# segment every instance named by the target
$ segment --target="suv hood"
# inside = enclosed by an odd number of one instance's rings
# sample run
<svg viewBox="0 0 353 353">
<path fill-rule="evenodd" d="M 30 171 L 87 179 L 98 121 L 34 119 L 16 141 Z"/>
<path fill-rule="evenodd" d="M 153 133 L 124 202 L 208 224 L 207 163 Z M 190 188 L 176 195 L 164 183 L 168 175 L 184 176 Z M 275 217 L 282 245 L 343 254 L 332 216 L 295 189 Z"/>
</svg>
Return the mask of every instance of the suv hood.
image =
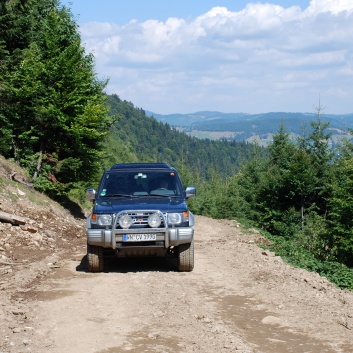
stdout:
<svg viewBox="0 0 353 353">
<path fill-rule="evenodd" d="M 162 213 L 167 212 L 183 212 L 187 210 L 187 205 L 185 199 L 182 197 L 174 198 L 176 197 L 139 197 L 129 198 L 125 197 L 100 199 L 96 200 L 93 211 L 93 213 L 101 214 L 106 213 L 117 213 L 121 211 L 128 210 L 160 210 Z"/>
</svg>

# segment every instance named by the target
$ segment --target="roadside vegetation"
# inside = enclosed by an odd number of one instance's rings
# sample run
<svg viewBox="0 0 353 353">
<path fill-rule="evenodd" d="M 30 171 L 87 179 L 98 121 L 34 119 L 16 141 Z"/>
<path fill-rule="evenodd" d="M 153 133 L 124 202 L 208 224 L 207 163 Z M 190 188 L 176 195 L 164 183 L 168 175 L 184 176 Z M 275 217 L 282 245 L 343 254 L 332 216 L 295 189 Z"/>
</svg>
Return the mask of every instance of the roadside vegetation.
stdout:
<svg viewBox="0 0 353 353">
<path fill-rule="evenodd" d="M 270 249 L 294 265 L 316 272 L 328 278 L 342 288 L 353 289 L 353 147 L 352 141 L 345 140 L 334 150 L 329 143 L 330 134 L 326 132 L 330 124 L 321 122 L 320 114 L 322 109 L 320 105 L 317 109 L 317 119 L 311 122 L 311 130 L 306 133 L 297 141 L 291 141 L 282 124 L 275 136 L 273 142 L 269 147 L 267 156 L 260 156 L 255 153 L 252 158 L 243 164 L 239 172 L 226 178 L 216 175 L 210 180 L 203 180 L 198 187 L 198 198 L 191 201 L 194 211 L 210 217 L 235 219 L 257 226 L 273 243 Z"/>
<path fill-rule="evenodd" d="M 86 206 L 84 193 L 86 186 L 96 186 L 102 171 L 115 163 L 146 161 L 164 161 L 179 169 L 185 185 L 196 185 L 199 195 L 189 203 L 194 213 L 215 218 L 229 218 L 259 228 L 273 243 L 271 249 L 291 263 L 327 277 L 342 288 L 353 289 L 353 142 L 347 139 L 333 148 L 330 143 L 329 125 L 321 119 L 322 108 L 320 103 L 316 110 L 316 118 L 311 123 L 311 128 L 295 141 L 291 140 L 284 125 L 279 126 L 269 147 L 265 148 L 243 142 L 200 140 L 147 116 L 144 111 L 114 95 L 108 96 L 104 92 L 107 82 L 99 79 L 94 72 L 94 56 L 85 52 L 72 14 L 56 0 L 4 0 L 0 5 L 0 153 L 6 158 L 14 161 L 26 170 L 28 179 L 36 189 L 45 193 L 77 214 Z"/>
</svg>

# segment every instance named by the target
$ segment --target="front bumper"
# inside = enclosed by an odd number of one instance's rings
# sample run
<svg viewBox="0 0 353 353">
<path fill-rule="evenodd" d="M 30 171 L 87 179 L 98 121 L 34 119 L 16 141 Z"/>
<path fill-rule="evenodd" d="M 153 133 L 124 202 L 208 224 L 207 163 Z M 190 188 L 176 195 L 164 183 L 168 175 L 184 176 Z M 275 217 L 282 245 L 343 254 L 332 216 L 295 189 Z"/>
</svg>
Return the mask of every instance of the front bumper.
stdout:
<svg viewBox="0 0 353 353">
<path fill-rule="evenodd" d="M 194 235 L 194 216 L 190 211 L 189 216 L 189 226 L 179 227 L 168 225 L 166 214 L 155 210 L 126 210 L 128 211 L 123 211 L 114 216 L 113 226 L 112 229 L 105 229 L 91 228 L 91 218 L 88 216 L 86 223 L 86 228 L 87 242 L 91 245 L 99 246 L 110 249 L 116 250 L 130 248 L 153 248 L 166 249 L 183 244 L 192 242 Z M 121 229 L 118 225 L 118 219 L 120 214 L 123 213 L 131 214 L 129 215 L 136 220 L 135 226 L 127 229 Z M 147 219 L 149 215 L 156 212 L 160 214 L 162 221 L 162 227 L 158 228 L 148 228 L 146 219 Z M 151 241 L 133 241 L 124 241 L 124 236 L 133 235 L 144 235 L 153 234 L 155 240 Z M 143 226 L 136 226 L 137 223 Z"/>
<path fill-rule="evenodd" d="M 194 235 L 194 227 L 176 227 L 174 228 L 164 228 L 132 229 L 92 229 L 88 228 L 86 229 L 87 241 L 90 245 L 94 245 L 104 247 L 104 248 L 119 249 L 131 244 L 131 243 L 123 241 L 123 234 L 142 234 L 150 233 L 157 234 L 157 238 L 155 242 L 134 243 L 134 247 L 152 247 L 150 246 L 168 248 L 172 246 L 177 246 L 186 243 L 191 243 Z"/>
</svg>

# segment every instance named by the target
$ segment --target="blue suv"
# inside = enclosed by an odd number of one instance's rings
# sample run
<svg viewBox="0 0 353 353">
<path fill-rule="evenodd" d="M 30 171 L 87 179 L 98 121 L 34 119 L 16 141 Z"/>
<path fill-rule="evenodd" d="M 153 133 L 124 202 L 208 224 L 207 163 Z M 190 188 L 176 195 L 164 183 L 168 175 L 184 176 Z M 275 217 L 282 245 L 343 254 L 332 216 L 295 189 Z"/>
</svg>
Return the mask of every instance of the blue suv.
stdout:
<svg viewBox="0 0 353 353">
<path fill-rule="evenodd" d="M 194 215 L 189 211 L 186 200 L 190 197 L 196 196 L 196 188 L 191 186 L 184 188 L 176 169 L 164 163 L 136 163 L 132 164 L 116 164 L 110 169 L 104 172 L 97 190 L 90 188 L 86 190 L 87 198 L 94 202 L 92 213 L 88 217 L 86 221 L 87 247 L 88 271 L 93 272 L 100 272 L 104 270 L 104 258 L 109 255 L 120 257 L 171 256 L 177 257 L 177 270 L 182 271 L 192 271 L 194 267 Z"/>
</svg>

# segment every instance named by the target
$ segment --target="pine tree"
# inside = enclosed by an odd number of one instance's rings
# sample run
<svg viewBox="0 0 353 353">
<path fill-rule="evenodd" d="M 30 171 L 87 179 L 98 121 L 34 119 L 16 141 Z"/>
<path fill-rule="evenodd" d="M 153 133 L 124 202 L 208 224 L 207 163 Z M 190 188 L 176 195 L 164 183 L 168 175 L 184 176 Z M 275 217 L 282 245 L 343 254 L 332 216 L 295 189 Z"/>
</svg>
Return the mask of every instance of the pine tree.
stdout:
<svg viewBox="0 0 353 353">
<path fill-rule="evenodd" d="M 107 114 L 108 109 L 105 103 L 106 96 L 103 92 L 107 82 L 97 79 L 94 69 L 94 57 L 90 54 L 85 54 L 77 28 L 77 24 L 73 21 L 71 13 L 65 8 L 59 8 L 57 1 L 32 0 L 34 1 L 8 2 L 2 8 L 1 18 L 12 18 L 9 14 L 15 9 L 18 26 L 5 38 L 6 48 L 9 54 L 6 58 L 2 75 L 7 88 L 1 92 L 0 118 L 3 128 L 1 132 L 8 143 L 0 145 L 1 151 L 6 157 L 11 157 L 29 170 L 35 181 L 37 188 L 47 191 L 52 190 L 57 192 L 66 184 L 76 181 L 92 180 L 99 170 L 100 154 L 103 149 L 103 140 L 113 120 Z M 30 11 L 32 17 L 27 17 Z M 31 11 L 27 10 L 31 5 Z M 4 23 L 3 28 L 7 28 Z"/>
<path fill-rule="evenodd" d="M 352 142 L 345 140 L 340 149 L 340 153 L 334 164 L 335 176 L 332 185 L 332 195 L 328 202 L 329 214 L 328 231 L 325 240 L 327 252 L 332 260 L 336 260 L 342 262 L 351 267 L 353 266 L 353 146 Z"/>
</svg>

